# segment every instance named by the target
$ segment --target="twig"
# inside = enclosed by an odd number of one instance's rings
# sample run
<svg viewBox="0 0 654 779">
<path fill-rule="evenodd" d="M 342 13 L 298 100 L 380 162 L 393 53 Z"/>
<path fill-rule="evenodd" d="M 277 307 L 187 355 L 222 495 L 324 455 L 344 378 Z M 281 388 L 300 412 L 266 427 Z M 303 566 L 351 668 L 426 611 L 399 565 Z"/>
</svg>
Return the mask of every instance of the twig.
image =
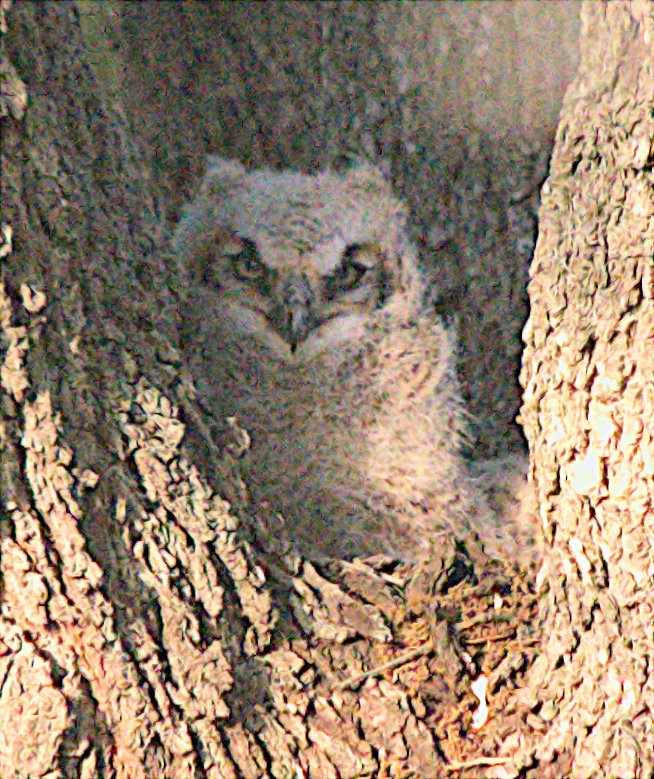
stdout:
<svg viewBox="0 0 654 779">
<path fill-rule="evenodd" d="M 511 762 L 511 758 L 498 758 L 486 757 L 484 758 L 479 758 L 475 760 L 463 763 L 450 763 L 446 765 L 447 772 L 459 771 L 480 766 L 485 766 L 502 765 Z"/>
<path fill-rule="evenodd" d="M 459 631 L 466 630 L 477 625 L 487 623 L 496 619 L 493 615 L 479 614 L 467 620 L 463 620 L 459 622 L 453 623 L 454 627 Z"/>
<path fill-rule="evenodd" d="M 425 644 L 402 655 L 397 656 L 390 661 L 382 665 L 359 674 L 339 683 L 335 686 L 334 690 L 343 690 L 354 685 L 367 678 L 378 675 L 390 669 L 408 662 L 421 656 L 429 654 L 433 649 L 433 642 L 430 638 Z"/>
<path fill-rule="evenodd" d="M 512 632 L 501 634 L 496 634 L 492 636 L 482 636 L 478 638 L 469 638 L 471 639 L 462 638 L 461 641 L 467 645 L 475 645 L 505 640 L 515 636 L 515 630 L 510 631 Z"/>
</svg>

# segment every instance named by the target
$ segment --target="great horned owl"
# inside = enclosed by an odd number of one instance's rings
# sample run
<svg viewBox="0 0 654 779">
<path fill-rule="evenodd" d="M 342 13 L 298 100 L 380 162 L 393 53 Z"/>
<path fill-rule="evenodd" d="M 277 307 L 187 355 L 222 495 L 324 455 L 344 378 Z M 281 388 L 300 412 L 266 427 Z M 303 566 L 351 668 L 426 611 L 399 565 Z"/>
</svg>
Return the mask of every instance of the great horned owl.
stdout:
<svg viewBox="0 0 654 779">
<path fill-rule="evenodd" d="M 185 313 L 191 363 L 204 404 L 217 418 L 236 417 L 252 438 L 246 479 L 255 503 L 267 501 L 283 514 L 289 535 L 305 553 L 349 556 L 387 551 L 411 559 L 425 552 L 441 532 L 488 525 L 494 519 L 479 478 L 473 477 L 464 457 L 467 421 L 455 370 L 455 333 L 431 312 L 425 302 L 425 286 L 407 230 L 405 210 L 378 169 L 364 163 L 344 173 L 325 172 L 315 175 L 267 170 L 247 171 L 240 163 L 212 156 L 198 195 L 187 208 L 174 236 L 173 247 L 184 268 L 191 270 L 191 291 Z"/>
</svg>

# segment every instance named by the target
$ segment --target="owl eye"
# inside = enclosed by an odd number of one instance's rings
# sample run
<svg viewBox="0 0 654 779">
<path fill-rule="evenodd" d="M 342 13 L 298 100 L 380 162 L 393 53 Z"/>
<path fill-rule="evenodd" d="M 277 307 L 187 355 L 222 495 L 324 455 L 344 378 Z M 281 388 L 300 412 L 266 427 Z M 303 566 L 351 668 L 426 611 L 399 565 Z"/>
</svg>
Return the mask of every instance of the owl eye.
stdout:
<svg viewBox="0 0 654 779">
<path fill-rule="evenodd" d="M 332 299 L 341 294 L 352 291 L 361 285 L 365 277 L 372 268 L 370 247 L 359 245 L 352 245 L 343 253 L 341 264 L 338 269 L 326 278 L 326 291 L 328 299 Z"/>
<path fill-rule="evenodd" d="M 227 255 L 231 260 L 233 273 L 240 280 L 256 286 L 268 292 L 269 287 L 269 272 L 265 265 L 261 262 L 256 247 L 253 242 L 246 239 L 241 239 L 242 248 L 234 253 L 228 253 Z"/>
</svg>

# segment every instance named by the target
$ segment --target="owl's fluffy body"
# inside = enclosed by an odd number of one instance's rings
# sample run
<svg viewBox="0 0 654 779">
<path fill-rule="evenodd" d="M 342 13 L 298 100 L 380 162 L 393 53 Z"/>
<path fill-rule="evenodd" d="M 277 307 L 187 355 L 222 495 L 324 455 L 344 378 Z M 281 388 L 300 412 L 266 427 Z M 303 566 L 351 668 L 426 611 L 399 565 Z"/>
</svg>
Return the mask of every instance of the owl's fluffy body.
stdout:
<svg viewBox="0 0 654 779">
<path fill-rule="evenodd" d="M 377 169 L 363 165 L 343 175 L 328 172 L 312 176 L 263 170 L 249 173 L 238 163 L 212 157 L 198 195 L 187 209 L 175 235 L 175 248 L 184 267 L 194 269 L 210 256 L 202 277 L 209 284 L 192 282 L 186 316 L 191 361 L 203 400 L 217 418 L 235 416 L 251 435 L 247 480 L 256 504 L 266 501 L 283 513 L 289 534 L 306 553 L 346 555 L 389 552 L 410 558 L 424 553 L 444 529 L 482 526 L 493 518 L 478 478 L 473 478 L 461 450 L 466 438 L 466 416 L 455 371 L 455 336 L 424 304 L 424 284 L 406 228 L 406 213 Z"/>
</svg>

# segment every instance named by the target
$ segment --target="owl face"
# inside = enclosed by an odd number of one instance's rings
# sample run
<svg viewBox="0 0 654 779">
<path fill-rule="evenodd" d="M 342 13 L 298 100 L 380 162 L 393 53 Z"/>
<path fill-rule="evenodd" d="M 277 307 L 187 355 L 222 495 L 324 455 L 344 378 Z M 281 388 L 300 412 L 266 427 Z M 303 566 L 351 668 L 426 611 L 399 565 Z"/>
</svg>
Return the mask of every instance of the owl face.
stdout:
<svg viewBox="0 0 654 779">
<path fill-rule="evenodd" d="M 266 344 L 282 362 L 305 361 L 345 341 L 362 338 L 366 324 L 386 310 L 411 305 L 421 284 L 413 252 L 404 235 L 405 215 L 400 203 L 393 198 L 384 179 L 373 168 L 357 168 L 345 177 L 327 173 L 314 176 L 266 172 L 264 181 L 261 173 L 244 174 L 234 185 L 234 194 L 225 210 L 228 224 L 219 230 L 215 257 L 211 258 L 205 277 L 217 294 L 218 315 L 243 332 L 244 338 L 254 338 Z"/>
<path fill-rule="evenodd" d="M 234 234 L 223 247 L 224 261 L 219 292 L 221 313 L 246 331 L 248 335 L 265 339 L 281 360 L 305 359 L 327 347 L 362 334 L 362 325 L 386 304 L 395 290 L 391 263 L 381 248 L 375 244 L 351 244 L 333 253 L 335 262 L 326 270 L 313 260 L 313 253 L 297 258 L 288 269 L 276 268 L 265 263 L 253 241 Z M 325 247 L 316 247 L 318 252 Z"/>
</svg>

